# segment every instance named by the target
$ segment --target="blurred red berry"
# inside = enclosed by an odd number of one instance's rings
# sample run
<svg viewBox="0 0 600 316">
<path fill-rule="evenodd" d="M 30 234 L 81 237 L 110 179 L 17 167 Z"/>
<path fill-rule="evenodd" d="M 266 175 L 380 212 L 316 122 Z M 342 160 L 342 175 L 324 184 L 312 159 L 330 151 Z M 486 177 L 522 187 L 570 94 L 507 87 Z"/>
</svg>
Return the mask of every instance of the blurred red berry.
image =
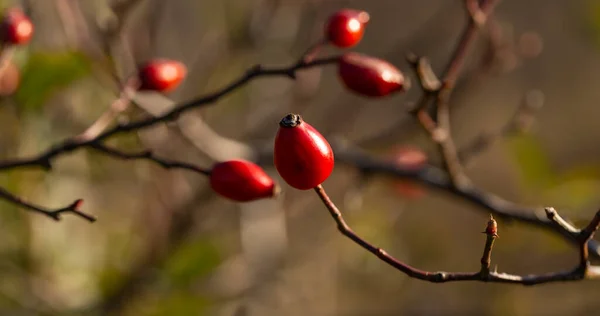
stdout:
<svg viewBox="0 0 600 316">
<path fill-rule="evenodd" d="M 178 87 L 185 77 L 187 73 L 187 69 L 183 63 L 177 61 L 165 59 L 155 59 L 148 62 L 140 67 L 138 74 L 140 82 L 140 90 L 149 90 L 161 92 L 168 92 Z"/>
<path fill-rule="evenodd" d="M 13 45 L 19 45 L 26 44 L 32 38 L 34 27 L 30 19 L 18 8 L 7 9 L 4 15 L 2 23 L 2 37 L 3 43 Z"/>
<path fill-rule="evenodd" d="M 406 170 L 417 171 L 424 167 L 428 161 L 427 155 L 420 149 L 416 147 L 407 146 L 396 150 L 393 154 L 392 158 L 394 163 L 396 164 L 401 168 Z M 398 194 L 407 198 L 416 199 L 425 195 L 425 189 L 420 185 L 410 180 L 396 180 L 394 183 L 395 190 Z"/>
<path fill-rule="evenodd" d="M 370 97 L 381 97 L 389 95 L 393 93 L 405 91 L 410 87 L 409 82 L 404 77 L 401 71 L 391 64 L 383 60 L 368 56 L 356 53 L 347 53 L 342 56 L 339 62 L 338 69 L 338 75 L 346 87 L 358 94 Z"/>
<path fill-rule="evenodd" d="M 363 11 L 348 9 L 342 9 L 329 17 L 326 27 L 326 36 L 328 41 L 339 48 L 347 48 L 356 45 L 362 38 L 364 33 L 365 27 L 369 20 L 369 15 L 367 12 Z"/>
<path fill-rule="evenodd" d="M 243 160 L 229 160 L 215 165 L 212 170 L 210 176 L 210 184 L 212 189 L 217 193 L 227 198 L 240 202 L 246 202 L 266 198 L 270 198 L 276 196 L 279 191 L 278 187 L 270 176 L 268 176 L 262 168 L 251 162 Z"/>
<path fill-rule="evenodd" d="M 317 130 L 307 123 L 303 121 L 301 116 L 297 114 L 288 114 L 279 123 L 280 127 L 275 138 L 274 153 L 274 164 L 281 177 L 291 186 L 300 190 L 307 190 L 315 187 L 322 183 L 329 177 L 333 170 L 334 166 L 334 155 L 331 146 L 327 141 Z"/>
</svg>

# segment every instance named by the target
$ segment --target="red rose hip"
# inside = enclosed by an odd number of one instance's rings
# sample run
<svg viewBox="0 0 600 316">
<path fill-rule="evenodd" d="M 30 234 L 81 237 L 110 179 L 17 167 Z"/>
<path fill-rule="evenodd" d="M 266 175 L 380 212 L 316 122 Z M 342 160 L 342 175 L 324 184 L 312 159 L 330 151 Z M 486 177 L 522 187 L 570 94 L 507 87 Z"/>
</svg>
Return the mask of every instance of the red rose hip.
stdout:
<svg viewBox="0 0 600 316">
<path fill-rule="evenodd" d="M 329 177 L 333 170 L 334 166 L 334 155 L 331 146 L 327 141 L 314 127 L 303 121 L 301 116 L 297 114 L 288 114 L 279 123 L 280 127 L 275 138 L 274 153 L 274 164 L 281 177 L 291 186 L 300 190 L 307 190 L 315 187 L 322 183 Z"/>
<path fill-rule="evenodd" d="M 347 88 L 360 95 L 371 97 L 383 97 L 398 92 L 406 91 L 410 87 L 410 83 L 396 67 L 386 61 L 369 56 L 356 53 L 346 53 L 341 58 L 338 65 L 338 74 L 343 83 Z"/>
<path fill-rule="evenodd" d="M 2 34 L 2 40 L 4 44 L 15 45 L 21 45 L 29 42 L 33 34 L 34 27 L 30 19 L 18 8 L 7 9 L 4 15 L 1 26 Z"/>
<path fill-rule="evenodd" d="M 329 17 L 325 31 L 327 40 L 332 44 L 340 48 L 346 48 L 354 46 L 362 39 L 366 25 L 370 18 L 368 13 L 364 11 L 348 9 L 342 9 Z"/>
<path fill-rule="evenodd" d="M 185 65 L 177 61 L 165 59 L 156 59 L 148 62 L 140 67 L 138 73 L 138 78 L 140 82 L 140 90 L 148 90 L 162 92 L 168 92 L 178 87 L 185 77 L 187 73 Z"/>
<path fill-rule="evenodd" d="M 270 198 L 275 196 L 279 193 L 279 188 L 275 183 L 271 177 L 266 174 L 264 170 L 257 165 L 251 162 L 243 160 L 229 160 L 215 165 L 211 171 L 210 176 L 210 184 L 212 189 L 220 195 L 235 201 L 242 202 L 246 202 L 266 198 Z"/>
</svg>

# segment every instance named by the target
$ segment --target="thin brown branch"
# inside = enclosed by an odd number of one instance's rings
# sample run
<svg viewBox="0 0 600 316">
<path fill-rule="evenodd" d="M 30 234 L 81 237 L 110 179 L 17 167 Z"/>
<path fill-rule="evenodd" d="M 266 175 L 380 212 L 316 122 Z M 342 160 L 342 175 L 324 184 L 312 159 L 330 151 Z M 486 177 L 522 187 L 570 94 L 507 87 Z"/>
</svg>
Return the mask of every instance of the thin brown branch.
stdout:
<svg viewBox="0 0 600 316">
<path fill-rule="evenodd" d="M 166 169 L 182 169 L 187 170 L 207 176 L 210 175 L 210 170 L 201 168 L 192 164 L 179 161 L 176 161 L 158 157 L 151 150 L 145 150 L 140 152 L 130 153 L 118 150 L 99 143 L 93 143 L 91 148 L 99 152 L 124 160 L 148 160 L 157 164 Z"/>
<path fill-rule="evenodd" d="M 64 207 L 60 208 L 52 209 L 44 207 L 25 201 L 24 199 L 17 196 L 0 187 L 0 199 L 7 201 L 16 205 L 26 210 L 33 212 L 39 213 L 47 216 L 57 221 L 61 220 L 62 214 L 67 213 L 71 213 L 75 215 L 79 216 L 91 222 L 95 222 L 96 218 L 83 212 L 79 210 L 83 203 L 83 199 L 79 199 Z"/>
<path fill-rule="evenodd" d="M 492 12 L 497 0 L 486 0 L 479 2 L 466 0 L 466 5 L 469 16 L 467 24 L 441 77 L 441 84 L 438 89 L 432 91 L 425 80 L 420 80 L 423 96 L 416 108 L 414 113 L 422 126 L 430 135 L 433 141 L 438 144 L 445 168 L 450 175 L 455 186 L 469 186 L 470 182 L 459 159 L 457 149 L 451 136 L 451 129 L 449 111 L 449 100 L 457 81 L 461 73 L 467 57 L 477 37 L 478 31 Z M 437 117 L 435 122 L 427 112 L 429 101 L 435 97 L 435 107 L 437 111 Z M 422 71 L 419 71 L 419 59 L 413 59 L 412 65 L 417 71 L 418 77 L 422 77 Z"/>
<path fill-rule="evenodd" d="M 448 136 L 438 141 L 444 159 L 444 163 L 455 185 L 460 186 L 470 185 L 470 181 L 466 175 L 458 157 L 457 150 L 451 135 L 451 129 L 449 107 L 449 100 L 458 78 L 461 73 L 467 57 L 473 44 L 476 40 L 479 28 L 484 24 L 496 4 L 496 0 L 485 0 L 480 2 L 478 11 L 472 7 L 473 1 L 467 1 L 467 7 L 470 7 L 469 21 L 447 66 L 442 77 L 442 87 L 438 92 L 436 102 L 438 125 Z"/>
<path fill-rule="evenodd" d="M 549 221 L 553 225 L 564 231 L 569 233 L 575 240 L 578 235 L 582 232 L 568 221 L 562 218 L 554 208 L 550 207 L 546 207 L 544 210 Z"/>
<path fill-rule="evenodd" d="M 121 89 L 119 96 L 99 118 L 83 132 L 75 137 L 76 140 L 85 141 L 91 140 L 95 138 L 109 127 L 118 116 L 118 115 L 126 110 L 129 106 L 132 98 L 139 84 L 139 80 L 132 76 Z"/>
<path fill-rule="evenodd" d="M 322 186 L 319 185 L 314 189 L 336 223 L 339 231 L 345 236 L 383 261 L 410 277 L 435 283 L 442 283 L 454 281 L 472 281 L 534 285 L 552 282 L 574 281 L 584 279 L 600 278 L 600 275 L 596 272 L 600 267 L 594 267 L 590 269 L 589 261 L 586 260 L 586 265 L 582 267 L 581 265 L 571 270 L 547 274 L 531 275 L 527 275 L 523 276 L 489 271 L 489 267 L 491 259 L 491 251 L 494 240 L 497 236 L 494 231 L 486 234 L 486 244 L 481 262 L 482 267 L 480 271 L 476 272 L 445 272 L 441 271 L 431 272 L 418 269 L 392 256 L 382 249 L 373 245 L 355 233 L 345 221 L 341 212 L 331 200 Z M 596 215 L 588 227 L 593 226 L 596 230 L 600 220 L 600 215 Z M 589 240 L 586 240 L 581 244 L 586 245 Z"/>
<path fill-rule="evenodd" d="M 219 99 L 226 96 L 256 78 L 282 76 L 290 78 L 294 78 L 296 72 L 300 70 L 320 66 L 337 63 L 339 56 L 321 58 L 308 62 L 299 61 L 289 66 L 273 68 L 268 68 L 258 65 L 251 68 L 242 76 L 223 88 L 215 92 L 175 107 L 170 111 L 164 114 L 116 126 L 101 133 L 92 139 L 83 139 L 71 138 L 55 145 L 38 155 L 33 157 L 23 158 L 5 161 L 0 163 L 0 170 L 4 170 L 28 167 L 41 167 L 47 169 L 51 169 L 52 165 L 52 160 L 59 156 L 72 152 L 79 149 L 92 147 L 107 139 L 127 132 L 138 131 L 162 123 L 170 122 L 178 118 L 179 115 L 188 111 L 216 103 Z"/>
<path fill-rule="evenodd" d="M 331 142 L 332 147 L 334 148 L 336 163 L 342 163 L 356 168 L 368 174 L 386 176 L 412 180 L 449 194 L 453 197 L 461 199 L 483 211 L 492 213 L 494 217 L 506 220 L 513 220 L 536 226 L 550 231 L 561 236 L 572 243 L 579 244 L 578 235 L 580 231 L 556 213 L 552 208 L 532 207 L 515 204 L 489 192 L 481 190 L 473 186 L 463 187 L 456 187 L 447 173 L 443 170 L 434 166 L 427 165 L 418 170 L 407 169 L 387 160 L 375 158 L 348 144 L 341 142 Z M 600 243 L 590 238 L 588 245 L 590 254 L 596 258 L 600 258 Z M 273 161 L 268 157 L 262 157 L 261 161 Z"/>
</svg>

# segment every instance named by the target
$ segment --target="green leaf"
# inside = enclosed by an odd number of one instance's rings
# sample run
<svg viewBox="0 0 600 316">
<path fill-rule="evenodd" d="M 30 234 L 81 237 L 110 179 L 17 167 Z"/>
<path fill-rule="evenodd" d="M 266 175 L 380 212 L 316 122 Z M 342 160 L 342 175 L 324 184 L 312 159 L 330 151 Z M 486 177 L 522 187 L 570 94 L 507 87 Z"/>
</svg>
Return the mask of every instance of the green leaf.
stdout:
<svg viewBox="0 0 600 316">
<path fill-rule="evenodd" d="M 91 70 L 91 61 L 83 54 L 79 52 L 33 52 L 27 60 L 22 70 L 22 77 L 20 85 L 15 95 L 16 100 L 27 110 L 36 112 L 40 110 L 45 102 L 56 92 L 89 74 Z"/>
<path fill-rule="evenodd" d="M 198 278 L 207 274 L 217 267 L 221 260 L 220 254 L 216 246 L 205 240 L 200 240 L 182 246 L 170 259 L 165 266 L 165 272 L 175 286 L 180 285 L 186 285 Z"/>
</svg>

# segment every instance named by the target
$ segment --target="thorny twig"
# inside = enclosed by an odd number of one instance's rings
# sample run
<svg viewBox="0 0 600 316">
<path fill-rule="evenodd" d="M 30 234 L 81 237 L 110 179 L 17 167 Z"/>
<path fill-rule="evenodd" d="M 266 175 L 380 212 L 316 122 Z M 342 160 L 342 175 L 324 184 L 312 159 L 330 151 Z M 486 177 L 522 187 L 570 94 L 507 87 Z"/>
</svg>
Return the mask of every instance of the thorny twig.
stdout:
<svg viewBox="0 0 600 316">
<path fill-rule="evenodd" d="M 600 266 L 591 266 L 588 257 L 588 243 L 600 224 L 600 212 L 599 210 L 585 229 L 577 232 L 574 236 L 577 240 L 580 250 L 580 261 L 576 267 L 571 270 L 545 274 L 515 275 L 489 270 L 493 243 L 497 236 L 496 231 L 489 229 L 491 222 L 495 223 L 492 217 L 486 229 L 486 242 L 481 260 L 481 269 L 476 272 L 447 272 L 439 271 L 431 272 L 418 269 L 390 255 L 384 250 L 373 245 L 355 233 L 345 221 L 341 212 L 331 200 L 322 186 L 318 185 L 314 190 L 324 204 L 337 225 L 338 230 L 345 236 L 383 261 L 410 277 L 436 283 L 442 283 L 454 281 L 473 281 L 520 284 L 525 285 L 534 285 L 551 282 L 574 281 L 584 279 L 595 279 L 600 278 Z M 546 209 L 548 218 L 557 227 L 566 231 L 569 229 L 556 219 L 559 215 L 552 209 Z"/>
</svg>

